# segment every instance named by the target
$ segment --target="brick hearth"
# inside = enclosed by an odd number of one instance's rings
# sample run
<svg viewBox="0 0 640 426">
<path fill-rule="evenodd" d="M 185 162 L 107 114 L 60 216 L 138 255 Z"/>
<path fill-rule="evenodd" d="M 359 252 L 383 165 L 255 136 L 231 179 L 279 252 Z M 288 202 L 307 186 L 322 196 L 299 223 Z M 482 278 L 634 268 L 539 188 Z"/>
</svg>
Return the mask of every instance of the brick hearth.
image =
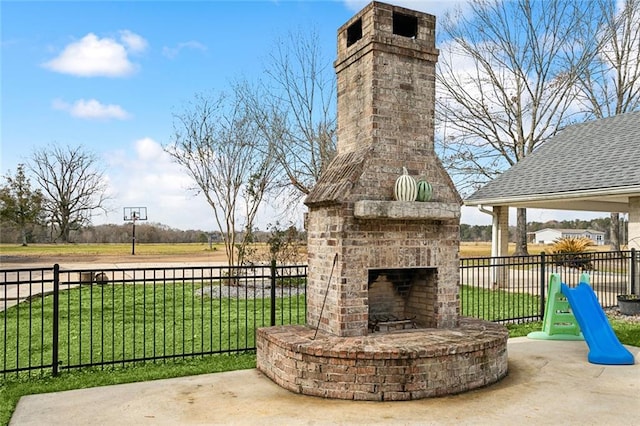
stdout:
<svg viewBox="0 0 640 426">
<path fill-rule="evenodd" d="M 314 330 L 304 326 L 287 326 L 258 329 L 258 351 L 265 355 L 258 358 L 258 368 L 280 386 L 296 393 L 329 398 L 359 400 L 388 401 L 411 400 L 458 393 L 485 386 L 501 379 L 507 374 L 507 359 L 506 342 L 509 334 L 502 326 L 481 320 L 461 319 L 459 329 L 420 329 L 356 337 L 341 338 L 320 332 L 314 341 Z"/>
</svg>

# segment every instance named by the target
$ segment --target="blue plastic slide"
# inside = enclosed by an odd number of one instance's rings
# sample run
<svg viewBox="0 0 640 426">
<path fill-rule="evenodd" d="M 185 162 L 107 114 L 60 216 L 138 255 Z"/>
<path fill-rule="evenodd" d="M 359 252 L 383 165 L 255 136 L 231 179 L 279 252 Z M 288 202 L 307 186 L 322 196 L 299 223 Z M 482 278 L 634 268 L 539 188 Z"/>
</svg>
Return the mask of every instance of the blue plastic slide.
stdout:
<svg viewBox="0 0 640 426">
<path fill-rule="evenodd" d="M 585 340 L 589 348 L 588 361 L 595 364 L 616 365 L 634 365 L 634 356 L 620 342 L 611 327 L 604 312 L 601 307 L 593 290 L 588 284 L 581 282 L 576 288 L 572 289 L 562 282 L 561 286 L 562 292 L 568 300 L 574 315 L 579 324 Z"/>
</svg>

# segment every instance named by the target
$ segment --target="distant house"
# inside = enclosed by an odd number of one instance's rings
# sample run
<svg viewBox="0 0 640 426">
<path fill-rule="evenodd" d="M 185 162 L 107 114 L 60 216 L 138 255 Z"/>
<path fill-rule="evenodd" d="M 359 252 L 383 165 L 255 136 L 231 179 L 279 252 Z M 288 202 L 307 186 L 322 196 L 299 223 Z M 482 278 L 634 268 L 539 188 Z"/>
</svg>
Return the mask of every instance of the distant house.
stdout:
<svg viewBox="0 0 640 426">
<path fill-rule="evenodd" d="M 546 228 L 541 230 L 534 232 L 534 242 L 540 244 L 551 244 L 556 240 L 562 238 L 576 238 L 585 237 L 590 239 L 597 245 L 604 245 L 605 232 L 588 229 L 554 229 Z"/>
</svg>

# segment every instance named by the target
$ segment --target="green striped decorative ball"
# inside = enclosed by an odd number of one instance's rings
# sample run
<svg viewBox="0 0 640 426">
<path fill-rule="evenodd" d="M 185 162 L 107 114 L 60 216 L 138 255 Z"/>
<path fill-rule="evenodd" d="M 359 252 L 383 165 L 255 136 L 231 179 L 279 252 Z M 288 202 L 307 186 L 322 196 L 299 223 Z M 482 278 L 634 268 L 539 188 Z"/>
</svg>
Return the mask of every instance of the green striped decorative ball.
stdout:
<svg viewBox="0 0 640 426">
<path fill-rule="evenodd" d="M 431 184 L 425 180 L 422 179 L 417 182 L 417 201 L 424 202 L 432 200 L 433 190 Z"/>
<path fill-rule="evenodd" d="M 394 195 L 396 200 L 401 201 L 415 201 L 418 193 L 417 189 L 417 185 L 415 179 L 408 174 L 406 167 L 403 167 L 403 174 L 396 179 L 394 190 Z"/>
</svg>

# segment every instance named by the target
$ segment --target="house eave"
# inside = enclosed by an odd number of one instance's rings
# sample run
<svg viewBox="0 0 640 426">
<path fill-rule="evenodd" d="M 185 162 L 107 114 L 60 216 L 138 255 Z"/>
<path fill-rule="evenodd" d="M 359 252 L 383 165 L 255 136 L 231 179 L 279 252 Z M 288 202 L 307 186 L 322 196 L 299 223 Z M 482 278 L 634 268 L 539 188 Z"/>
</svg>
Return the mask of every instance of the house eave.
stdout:
<svg viewBox="0 0 640 426">
<path fill-rule="evenodd" d="M 627 213 L 629 208 L 629 197 L 640 197 L 640 186 L 634 185 L 625 187 L 596 189 L 538 194 L 532 194 L 502 197 L 468 199 L 464 200 L 464 206 L 501 206 L 548 209 L 614 212 Z"/>
</svg>

